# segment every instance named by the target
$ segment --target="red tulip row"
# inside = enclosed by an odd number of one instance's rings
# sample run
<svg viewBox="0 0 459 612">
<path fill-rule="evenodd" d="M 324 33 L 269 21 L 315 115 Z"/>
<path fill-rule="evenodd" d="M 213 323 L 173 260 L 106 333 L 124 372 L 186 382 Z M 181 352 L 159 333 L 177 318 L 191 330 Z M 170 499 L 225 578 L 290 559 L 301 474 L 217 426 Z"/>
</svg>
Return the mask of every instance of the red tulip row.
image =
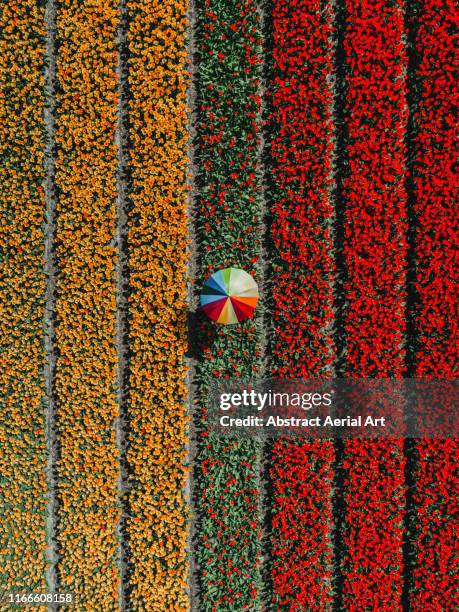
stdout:
<svg viewBox="0 0 459 612">
<path fill-rule="evenodd" d="M 402 377 L 404 372 L 405 295 L 407 256 L 407 228 L 404 137 L 407 120 L 405 73 L 407 65 L 403 41 L 404 29 L 404 2 L 400 0 L 345 0 L 346 32 L 344 43 L 346 94 L 344 113 L 349 164 L 343 184 L 345 211 L 343 255 L 346 272 L 344 287 L 346 302 L 344 326 L 347 342 L 346 375 L 352 377 Z M 402 441 L 368 441 L 345 442 L 343 466 L 344 471 L 343 582 L 343 607 L 348 610 L 400 610 L 403 584 L 403 524 L 405 512 L 404 459 Z"/>
<path fill-rule="evenodd" d="M 1 11 L 0 46 L 0 306 L 0 577 L 1 591 L 46 590 L 46 456 L 44 406 L 45 386 L 44 378 L 43 321 L 45 301 L 44 249 L 42 227 L 45 215 L 43 184 L 44 139 L 43 124 L 44 101 L 45 27 L 43 6 L 34 0 L 25 0 L 19 3 L 3 3 Z"/>
<path fill-rule="evenodd" d="M 272 109 L 269 121 L 272 184 L 269 200 L 272 217 L 271 236 L 273 245 L 271 271 L 273 312 L 272 375 L 286 378 L 328 376 L 334 354 L 331 328 L 333 299 L 331 279 L 334 271 L 331 227 L 334 210 L 330 201 L 332 144 L 331 114 L 332 98 L 330 75 L 332 71 L 331 32 L 331 13 L 329 7 L 324 11 L 320 0 L 275 0 L 273 10 L 273 47 L 272 70 L 268 101 Z M 272 501 L 271 578 L 273 587 L 272 604 L 276 609 L 326 609 L 332 597 L 331 573 L 332 555 L 331 537 L 332 507 L 331 498 L 334 452 L 331 441 L 303 442 L 283 440 L 275 442 L 271 458 Z"/>
<path fill-rule="evenodd" d="M 258 152 L 260 133 L 261 28 L 255 0 L 199 0 L 196 36 L 198 57 L 197 82 L 197 101 L 198 133 L 196 158 L 199 168 L 197 206 L 197 228 L 202 279 L 217 269 L 233 266 L 245 269 L 259 280 L 261 233 L 260 178 L 258 168 Z M 210 438 L 202 429 L 197 460 L 198 500 L 197 550 L 200 608 L 203 612 L 230 610 L 251 610 L 260 608 L 260 559 L 259 490 L 260 446 L 256 440 L 227 441 Z M 206 420 L 207 392 L 215 379 L 227 377 L 249 377 L 257 373 L 260 361 L 261 318 L 257 317 L 234 326 L 219 326 L 201 319 L 198 330 L 203 357 L 198 366 L 198 394 L 203 426 Z"/>
<path fill-rule="evenodd" d="M 453 36 L 459 20 L 455 3 L 450 0 L 426 0 L 415 17 L 418 21 L 414 52 L 416 71 L 414 75 L 418 97 L 414 117 L 415 145 L 414 182 L 416 219 L 415 252 L 417 264 L 416 303 L 417 350 L 415 358 L 415 375 L 422 378 L 438 377 L 451 378 L 455 376 L 456 341 L 457 333 L 456 294 L 453 281 L 458 276 L 454 263 L 454 248 L 458 230 L 455 194 L 458 186 L 454 166 L 457 156 L 456 131 L 453 100 L 457 89 L 454 77 Z M 455 549 L 457 542 L 454 518 L 458 511 L 459 475 L 457 469 L 459 450 L 458 441 L 426 440 L 417 443 L 417 466 L 415 496 L 415 565 L 411 598 L 412 609 L 433 611 L 451 608 L 455 599 L 455 582 L 459 568 L 459 564 Z"/>
</svg>

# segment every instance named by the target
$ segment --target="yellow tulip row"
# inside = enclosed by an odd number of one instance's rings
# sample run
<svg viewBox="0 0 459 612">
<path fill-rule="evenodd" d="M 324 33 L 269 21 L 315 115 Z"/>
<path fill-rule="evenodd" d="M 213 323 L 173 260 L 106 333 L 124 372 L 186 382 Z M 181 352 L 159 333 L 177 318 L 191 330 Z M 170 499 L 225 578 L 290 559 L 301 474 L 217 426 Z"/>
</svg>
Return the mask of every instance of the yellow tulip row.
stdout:
<svg viewBox="0 0 459 612">
<path fill-rule="evenodd" d="M 0 10 L 0 267 L 0 502 L 0 591 L 46 591 L 46 452 L 44 412 L 45 385 L 43 376 L 44 358 L 42 323 L 45 300 L 45 285 L 42 225 L 44 219 L 43 168 L 43 76 L 45 55 L 43 6 L 34 0 L 21 0 L 21 2 L 4 2 Z M 0 604 L 2 610 L 11 609 Z"/>
<path fill-rule="evenodd" d="M 130 477 L 129 483 L 127 532 L 132 573 L 130 577 L 129 598 L 133 610 L 175 611 L 188 610 L 186 545 L 187 523 L 185 496 L 187 421 L 184 355 L 187 349 L 186 293 L 187 229 L 187 198 L 186 175 L 187 162 L 186 53 L 185 41 L 187 24 L 185 0 L 147 0 L 127 3 L 129 24 L 128 43 L 130 57 L 129 66 L 130 171 L 132 178 L 131 210 L 129 214 L 129 261 L 131 292 L 129 303 L 129 324 L 131 340 L 129 413 L 130 429 L 127 454 Z"/>
<path fill-rule="evenodd" d="M 118 87 L 116 38 L 119 22 L 118 0 L 68 0 L 59 4 L 57 15 L 57 49 L 56 154 L 57 218 L 56 243 L 57 282 L 56 293 L 56 338 L 57 358 L 55 383 L 57 436 L 60 448 L 57 480 L 58 506 L 57 527 L 59 554 L 57 571 L 59 590 L 76 593 L 77 609 L 107 612 L 118 609 L 119 586 L 117 525 L 120 515 L 118 488 L 119 464 L 114 423 L 118 414 L 116 379 L 117 358 L 116 341 L 116 186 L 117 152 L 116 143 Z"/>
</svg>

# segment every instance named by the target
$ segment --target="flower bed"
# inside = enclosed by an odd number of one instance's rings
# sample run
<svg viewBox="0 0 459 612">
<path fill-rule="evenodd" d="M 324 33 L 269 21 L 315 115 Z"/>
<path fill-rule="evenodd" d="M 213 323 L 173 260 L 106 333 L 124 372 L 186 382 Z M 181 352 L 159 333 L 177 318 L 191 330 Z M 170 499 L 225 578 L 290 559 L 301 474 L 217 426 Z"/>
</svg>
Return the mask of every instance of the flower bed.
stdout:
<svg viewBox="0 0 459 612">
<path fill-rule="evenodd" d="M 347 133 L 347 153 L 349 162 L 344 181 L 345 218 L 343 254 L 347 276 L 345 283 L 345 333 L 347 341 L 346 375 L 352 377 L 401 377 L 404 373 L 404 346 L 405 323 L 407 231 L 404 136 L 407 119 L 405 94 L 404 6 L 402 0 L 347 0 L 345 5 L 346 17 L 346 33 L 344 42 L 346 81 L 345 125 Z M 365 609 L 400 610 L 403 580 L 403 563 L 402 544 L 405 503 L 403 441 L 346 441 L 343 461 L 345 520 L 343 528 L 343 606 L 350 610 Z"/>
<path fill-rule="evenodd" d="M 44 312 L 45 292 L 44 257 L 42 226 L 45 208 L 43 189 L 43 130 L 44 10 L 31 0 L 18 3 L 6 3 L 2 8 L 2 25 L 0 37 L 0 78 L 2 95 L 0 99 L 0 190 L 1 196 L 0 251 L 1 335 L 0 358 L 0 446 L 0 582 L 2 589 L 19 591 L 33 587 L 40 592 L 46 590 L 45 570 L 46 528 L 46 455 L 44 409 L 45 386 L 43 376 L 44 357 L 42 320 Z"/>
<path fill-rule="evenodd" d="M 331 116 L 332 96 L 330 78 L 332 70 L 330 6 L 323 11 L 319 0 L 303 0 L 294 4 L 285 0 L 275 0 L 273 11 L 273 62 L 271 80 L 268 92 L 271 111 L 269 123 L 272 189 L 267 192 L 272 218 L 270 231 L 272 243 L 270 279 L 272 284 L 273 326 L 271 371 L 274 376 L 288 378 L 330 376 L 334 350 L 332 336 L 333 298 L 331 281 L 334 269 L 332 240 L 330 230 L 333 220 L 333 208 L 330 200 L 331 182 L 332 135 Z M 331 492 L 334 453 L 331 441 L 304 442 L 283 440 L 274 443 L 271 458 L 272 508 L 271 561 L 272 601 L 277 610 L 324 609 L 330 605 L 332 593 L 331 576 L 332 552 L 331 534 L 332 514 Z"/>
<path fill-rule="evenodd" d="M 198 57 L 197 88 L 198 137 L 196 158 L 199 166 L 197 206 L 197 235 L 200 251 L 202 279 L 217 269 L 233 266 L 245 269 L 259 281 L 261 230 L 260 179 L 257 164 L 259 140 L 260 99 L 259 95 L 261 39 L 259 17 L 253 0 L 231 1 L 199 0 L 196 36 Z M 208 438 L 206 431 L 201 431 L 196 471 L 198 502 L 197 550 L 200 609 L 204 611 L 254 609 L 260 606 L 259 456 L 259 442 L 252 440 L 242 440 L 236 443 Z M 198 367 L 199 408 L 204 424 L 206 416 L 206 394 L 213 380 L 222 377 L 250 376 L 256 372 L 260 362 L 261 310 L 257 309 L 257 317 L 235 326 L 217 326 L 201 319 L 198 331 L 204 358 Z"/>
<path fill-rule="evenodd" d="M 195 555 L 198 608 L 204 612 L 252 610 L 399 610 L 404 607 L 435 612 L 453 606 L 458 562 L 455 555 L 459 449 L 456 440 L 420 440 L 408 447 L 410 482 L 406 483 L 402 441 L 276 441 L 271 446 L 269 495 L 262 495 L 260 442 L 209 438 L 206 428 L 207 393 L 214 380 L 263 374 L 263 352 L 268 343 L 269 375 L 290 378 L 333 376 L 336 363 L 348 377 L 405 377 L 412 350 L 416 377 L 454 377 L 456 318 L 454 248 L 456 240 L 453 33 L 457 20 L 451 0 L 345 0 L 338 2 L 272 0 L 271 9 L 249 0 L 197 0 L 194 37 L 197 93 L 196 114 L 187 119 L 186 2 L 73 0 L 57 3 L 56 215 L 56 413 L 57 589 L 75 593 L 80 610 L 118 610 L 122 599 L 126 609 L 185 610 L 189 607 L 187 544 L 187 350 L 197 348 L 195 502 L 197 522 L 191 548 Z M 0 584 L 17 591 L 46 591 L 47 549 L 49 545 L 46 472 L 44 319 L 46 294 L 44 166 L 45 2 L 3 2 L 0 39 L 1 278 L 0 431 Z M 254 319 L 232 327 L 213 325 L 201 312 L 190 314 L 186 299 L 188 245 L 186 168 L 190 123 L 196 131 L 196 194 L 194 216 L 199 279 L 227 266 L 243 267 L 261 283 L 261 303 Z M 269 170 L 265 195 L 270 225 L 265 225 L 261 175 L 262 37 L 261 9 L 272 24 L 272 55 L 267 85 Z M 119 24 L 125 11 L 126 42 L 121 52 L 127 102 L 119 117 Z M 120 267 L 128 298 L 121 315 L 116 302 Z M 128 133 L 119 170 L 117 128 Z M 119 229 L 126 218 L 122 261 L 117 261 Z M 120 395 L 125 432 L 116 443 Z M 262 263 L 262 241 L 269 231 L 269 261 Z M 120 460 L 124 471 L 123 518 L 120 511 Z M 413 255 L 413 284 L 407 287 L 407 260 Z M 187 315 L 197 340 L 188 348 Z M 120 340 L 116 324 L 126 316 L 126 332 Z M 408 122 L 406 96 L 408 82 L 413 122 Z M 271 519 L 269 535 L 260 528 L 267 517 Z M 116 378 L 121 370 L 124 384 L 121 395 Z"/>
<path fill-rule="evenodd" d="M 184 354 L 187 349 L 186 265 L 187 259 L 187 204 L 186 171 L 187 162 L 186 67 L 185 37 L 187 24 L 185 2 L 151 0 L 142 3 L 129 0 L 127 4 L 129 64 L 128 86 L 129 94 L 129 172 L 132 181 L 128 217 L 128 246 L 129 291 L 128 318 L 129 376 L 127 400 L 127 451 L 128 483 L 126 529 L 129 566 L 125 598 L 130 609 L 187 610 L 187 559 L 186 555 L 187 513 L 184 492 L 186 473 L 187 414 Z"/>
<path fill-rule="evenodd" d="M 82 2 L 75 0 L 59 6 L 57 18 L 58 55 L 57 68 L 58 90 L 56 128 L 56 184 L 58 192 L 56 246 L 57 275 L 56 320 L 56 340 L 57 358 L 55 388 L 57 399 L 56 415 L 59 450 L 57 473 L 58 514 L 57 537 L 59 549 L 58 572 L 59 591 L 74 592 L 82 609 L 117 609 L 119 583 L 116 528 L 119 517 L 118 486 L 119 467 L 114 425 L 118 412 L 116 389 L 117 350 L 115 345 L 116 317 L 115 247 L 117 150 L 115 143 L 117 112 L 117 51 L 115 43 L 118 23 L 118 2 Z"/>
<path fill-rule="evenodd" d="M 454 378 L 456 354 L 456 293 L 452 280 L 458 277 L 454 262 L 454 245 L 457 241 L 457 214 L 454 187 L 457 183 L 454 166 L 456 159 L 456 130 L 453 99 L 456 94 L 454 76 L 453 31 L 457 24 L 454 3 L 429 0 L 419 5 L 417 34 L 414 47 L 411 51 L 415 59 L 415 87 L 419 97 L 414 112 L 415 150 L 414 173 L 415 211 L 417 222 L 415 241 L 415 252 L 417 263 L 415 323 L 417 331 L 415 370 L 416 376 L 422 378 Z M 457 557 L 454 552 L 457 540 L 453 518 L 456 513 L 459 484 L 457 470 L 459 447 L 456 440 L 433 440 L 425 439 L 418 442 L 416 450 L 418 463 L 415 478 L 415 521 L 412 542 L 414 549 L 413 589 L 410 596 L 412 609 L 437 610 L 450 608 L 455 598 L 456 579 L 459 567 Z"/>
</svg>

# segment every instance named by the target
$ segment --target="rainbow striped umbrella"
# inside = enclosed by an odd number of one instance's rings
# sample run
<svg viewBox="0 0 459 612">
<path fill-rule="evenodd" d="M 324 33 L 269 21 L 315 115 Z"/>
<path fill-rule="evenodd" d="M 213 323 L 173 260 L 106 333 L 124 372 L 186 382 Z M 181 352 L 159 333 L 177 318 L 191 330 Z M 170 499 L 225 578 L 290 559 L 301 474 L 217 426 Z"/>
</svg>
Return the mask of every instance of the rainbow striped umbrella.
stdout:
<svg viewBox="0 0 459 612">
<path fill-rule="evenodd" d="M 227 324 L 235 324 L 252 316 L 258 301 L 258 286 L 252 277 L 242 269 L 232 268 L 226 268 L 213 274 L 205 281 L 201 297 L 201 305 L 207 316 L 218 323 Z"/>
</svg>

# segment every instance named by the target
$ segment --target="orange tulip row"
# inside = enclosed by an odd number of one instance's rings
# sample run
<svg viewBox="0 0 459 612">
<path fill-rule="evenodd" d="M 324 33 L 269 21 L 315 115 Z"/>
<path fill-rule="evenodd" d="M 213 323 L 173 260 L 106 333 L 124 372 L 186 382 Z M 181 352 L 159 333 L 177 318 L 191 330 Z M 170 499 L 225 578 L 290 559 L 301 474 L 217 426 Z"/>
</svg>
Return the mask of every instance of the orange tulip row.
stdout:
<svg viewBox="0 0 459 612">
<path fill-rule="evenodd" d="M 58 88 L 56 112 L 56 183 L 58 192 L 56 246 L 57 273 L 56 304 L 56 336 L 57 358 L 55 388 L 57 400 L 56 421 L 59 447 L 57 487 L 58 501 L 57 533 L 60 551 L 57 571 L 60 591 L 74 591 L 80 610 L 118 610 L 119 583 L 117 526 L 120 514 L 118 490 L 119 464 L 114 424 L 118 414 L 116 379 L 117 358 L 116 341 L 116 186 L 117 152 L 115 137 L 117 122 L 117 55 L 116 40 L 119 18 L 118 2 L 114 0 L 69 0 L 59 4 L 57 16 L 57 72 Z"/>
<path fill-rule="evenodd" d="M 22 0 L 18 3 L 6 2 L 1 9 L 0 46 L 0 219 L 0 390 L 0 591 L 46 590 L 46 452 L 44 410 L 45 385 L 43 375 L 44 357 L 42 323 L 45 300 L 45 278 L 43 266 L 43 237 L 41 228 L 44 219 L 43 170 L 43 75 L 45 56 L 43 7 L 34 0 Z"/>
<path fill-rule="evenodd" d="M 129 26 L 128 32 L 129 64 L 130 173 L 132 177 L 131 209 L 129 215 L 129 262 L 131 293 L 129 302 L 130 362 L 130 389 L 127 409 L 130 426 L 127 453 L 129 472 L 127 532 L 131 566 L 128 596 L 132 610 L 188 610 L 186 541 L 187 516 L 185 498 L 187 423 L 184 355 L 187 348 L 186 316 L 187 206 L 186 170 L 187 164 L 186 53 L 185 41 L 187 24 L 185 0 L 146 0 L 142 3 L 127 2 Z"/>
</svg>

